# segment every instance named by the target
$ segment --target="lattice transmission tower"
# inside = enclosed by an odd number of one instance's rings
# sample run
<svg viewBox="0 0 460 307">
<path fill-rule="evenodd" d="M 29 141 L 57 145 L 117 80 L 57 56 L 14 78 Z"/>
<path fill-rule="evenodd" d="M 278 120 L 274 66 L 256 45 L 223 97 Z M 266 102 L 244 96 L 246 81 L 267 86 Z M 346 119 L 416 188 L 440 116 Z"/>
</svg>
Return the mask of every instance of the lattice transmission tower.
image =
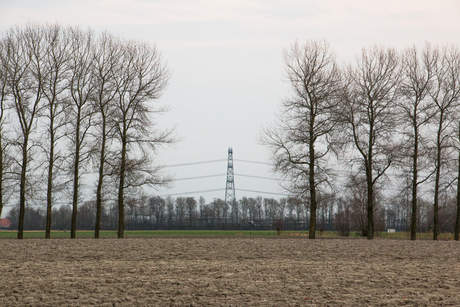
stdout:
<svg viewBox="0 0 460 307">
<path fill-rule="evenodd" d="M 225 198 L 225 202 L 231 204 L 236 200 L 235 195 L 234 173 L 233 164 L 233 151 L 231 147 L 228 150 L 228 155 L 227 174 L 226 187 Z"/>
</svg>

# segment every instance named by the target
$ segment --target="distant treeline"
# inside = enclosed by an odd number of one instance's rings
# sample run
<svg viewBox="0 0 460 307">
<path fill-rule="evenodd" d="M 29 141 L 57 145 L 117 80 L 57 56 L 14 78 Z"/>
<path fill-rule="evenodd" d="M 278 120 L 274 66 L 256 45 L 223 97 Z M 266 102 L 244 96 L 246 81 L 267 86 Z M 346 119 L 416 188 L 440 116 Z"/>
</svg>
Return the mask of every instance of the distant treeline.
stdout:
<svg viewBox="0 0 460 307">
<path fill-rule="evenodd" d="M 270 230 L 280 228 L 286 230 L 309 230 L 309 205 L 298 198 L 285 198 L 278 200 L 271 198 L 248 198 L 244 197 L 231 205 L 220 199 L 216 199 L 208 204 L 202 196 L 197 200 L 193 197 L 164 198 L 158 197 L 132 199 L 127 205 L 125 217 L 125 228 L 130 230 Z M 337 231 L 341 235 L 347 236 L 351 230 L 365 234 L 366 226 L 366 198 L 357 199 L 348 194 L 343 198 L 332 196 L 323 197 L 317 212 L 317 231 Z M 410 212 L 407 199 L 396 199 L 389 207 L 378 206 L 375 213 L 376 231 L 385 231 L 390 228 L 400 231 L 408 231 L 410 224 Z M 96 208 L 95 201 L 87 201 L 78 208 L 77 229 L 82 230 L 94 230 L 96 217 Z M 27 207 L 25 217 L 25 230 L 45 230 L 46 216 L 46 211 L 39 207 Z M 72 211 L 70 206 L 66 205 L 52 209 L 52 230 L 68 230 L 70 226 Z M 442 232 L 453 232 L 455 220 L 455 198 L 446 199 L 440 218 Z M 430 203 L 421 199 L 418 213 L 419 219 L 418 232 L 432 231 L 433 217 Z M 102 213 L 101 229 L 108 230 L 118 229 L 118 205 L 114 203 L 105 207 Z M 7 217 L 12 221 L 12 229 L 17 229 L 19 208 L 11 209 Z"/>
</svg>

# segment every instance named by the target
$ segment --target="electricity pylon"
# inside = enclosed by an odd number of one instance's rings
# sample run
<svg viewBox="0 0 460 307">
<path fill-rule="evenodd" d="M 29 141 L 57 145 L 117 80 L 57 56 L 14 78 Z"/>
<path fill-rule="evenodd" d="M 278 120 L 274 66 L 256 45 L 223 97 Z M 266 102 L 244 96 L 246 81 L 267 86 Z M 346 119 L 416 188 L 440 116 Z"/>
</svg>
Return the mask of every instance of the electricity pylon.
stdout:
<svg viewBox="0 0 460 307">
<path fill-rule="evenodd" d="M 228 204 L 232 204 L 236 200 L 235 195 L 234 172 L 233 167 L 233 151 L 231 147 L 228 150 L 228 157 L 227 174 L 226 189 L 225 196 L 225 200 Z"/>
</svg>

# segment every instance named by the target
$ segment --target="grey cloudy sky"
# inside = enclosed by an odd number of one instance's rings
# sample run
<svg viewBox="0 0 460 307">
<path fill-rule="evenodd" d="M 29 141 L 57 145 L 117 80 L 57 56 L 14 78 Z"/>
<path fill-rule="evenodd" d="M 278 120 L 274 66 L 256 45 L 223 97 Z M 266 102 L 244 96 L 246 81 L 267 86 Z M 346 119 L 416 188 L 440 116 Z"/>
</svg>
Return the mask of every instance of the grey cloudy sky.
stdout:
<svg viewBox="0 0 460 307">
<path fill-rule="evenodd" d="M 65 1 L 61 0 L 24 1 L 17 0 L 0 0 L 0 30 L 4 31 L 14 25 L 29 22 L 58 22 L 64 25 L 78 25 L 83 28 L 90 27 L 99 32 L 105 30 L 127 38 L 135 38 L 155 43 L 173 73 L 168 88 L 160 100 L 173 108 L 159 120 L 161 126 L 169 127 L 177 125 L 177 134 L 183 139 L 173 147 L 159 151 L 158 162 L 165 165 L 222 159 L 226 159 L 228 146 L 233 147 L 235 159 L 269 162 L 266 149 L 257 143 L 260 128 L 273 120 L 281 100 L 289 95 L 289 88 L 283 79 L 282 52 L 296 40 L 300 42 L 310 39 L 326 39 L 338 54 L 339 62 L 348 63 L 363 48 L 377 43 L 402 49 L 411 45 L 422 46 L 426 40 L 434 44 L 460 43 L 460 0 L 421 0 L 359 1 L 327 0 L 323 1 L 301 0 L 268 1 L 238 0 L 229 1 L 215 0 L 160 0 L 156 1 L 96 0 Z M 277 192 L 282 192 L 275 181 L 237 176 L 243 174 L 272 177 L 269 165 L 241 162 L 235 162 L 235 184 L 237 189 Z M 204 179 L 177 181 L 173 189 L 157 191 L 159 195 L 225 188 L 225 176 Z M 226 162 L 167 168 L 177 179 L 226 173 Z M 196 196 L 203 195 L 208 201 L 218 197 L 224 198 L 224 191 L 191 195 Z M 237 191 L 235 196 L 269 196 L 261 193 Z"/>
</svg>

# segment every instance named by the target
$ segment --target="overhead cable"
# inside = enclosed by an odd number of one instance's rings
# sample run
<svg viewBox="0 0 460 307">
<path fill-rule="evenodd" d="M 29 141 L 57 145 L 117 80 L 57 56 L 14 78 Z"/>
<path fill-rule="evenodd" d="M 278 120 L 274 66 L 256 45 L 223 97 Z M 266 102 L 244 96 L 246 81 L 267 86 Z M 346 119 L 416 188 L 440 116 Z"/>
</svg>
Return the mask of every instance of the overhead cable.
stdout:
<svg viewBox="0 0 460 307">
<path fill-rule="evenodd" d="M 207 178 L 214 177 L 226 176 L 227 174 L 224 173 L 222 174 L 206 175 L 202 176 L 188 177 L 173 179 L 174 181 L 191 180 Z M 268 177 L 258 176 L 243 174 L 234 174 L 236 178 L 237 177 L 247 177 L 261 179 L 274 180 L 278 180 L 280 179 Z"/>
<path fill-rule="evenodd" d="M 185 178 L 181 178 L 173 179 L 173 181 L 190 180 L 206 178 L 215 177 L 226 176 L 226 174 L 217 174 L 213 175 L 208 175 L 192 177 Z"/>
<path fill-rule="evenodd" d="M 163 167 L 172 167 L 185 166 L 192 165 L 203 164 L 219 162 L 226 161 L 226 159 L 220 159 L 218 160 L 212 160 L 204 161 L 194 162 L 186 163 L 176 164 L 166 165 Z"/>
<path fill-rule="evenodd" d="M 289 195 L 281 193 L 270 192 L 260 191 L 253 190 L 241 189 L 237 189 L 235 190 L 247 192 L 252 192 L 264 194 L 278 195 L 283 196 L 287 196 L 285 197 L 289 196 Z"/>
<path fill-rule="evenodd" d="M 262 164 L 267 165 L 271 165 L 271 163 L 264 162 L 254 161 L 248 160 L 238 159 L 234 159 L 234 161 L 245 162 L 249 163 Z"/>
<path fill-rule="evenodd" d="M 162 197 L 169 196 L 183 195 L 194 194 L 205 193 L 219 191 L 224 191 L 225 189 L 226 188 L 222 188 L 218 189 L 215 189 L 199 191 L 189 192 L 176 193 L 170 194 L 158 195 Z"/>
</svg>

